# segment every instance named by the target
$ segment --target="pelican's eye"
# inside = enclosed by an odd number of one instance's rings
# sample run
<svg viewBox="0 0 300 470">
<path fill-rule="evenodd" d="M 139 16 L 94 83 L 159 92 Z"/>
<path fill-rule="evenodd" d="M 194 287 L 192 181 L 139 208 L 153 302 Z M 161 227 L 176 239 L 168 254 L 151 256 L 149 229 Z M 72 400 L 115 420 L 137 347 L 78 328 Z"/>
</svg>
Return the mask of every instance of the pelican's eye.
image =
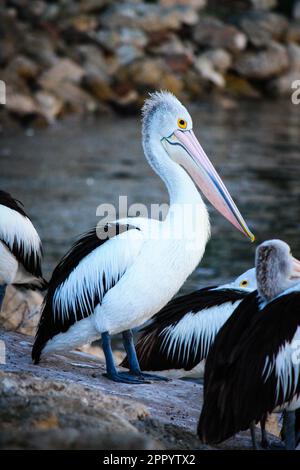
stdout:
<svg viewBox="0 0 300 470">
<path fill-rule="evenodd" d="M 179 118 L 177 122 L 179 128 L 184 129 L 186 129 L 187 125 L 187 121 L 183 120 L 185 119 Z"/>
<path fill-rule="evenodd" d="M 248 281 L 246 280 L 242 280 L 239 285 L 244 288 L 248 286 Z"/>
</svg>

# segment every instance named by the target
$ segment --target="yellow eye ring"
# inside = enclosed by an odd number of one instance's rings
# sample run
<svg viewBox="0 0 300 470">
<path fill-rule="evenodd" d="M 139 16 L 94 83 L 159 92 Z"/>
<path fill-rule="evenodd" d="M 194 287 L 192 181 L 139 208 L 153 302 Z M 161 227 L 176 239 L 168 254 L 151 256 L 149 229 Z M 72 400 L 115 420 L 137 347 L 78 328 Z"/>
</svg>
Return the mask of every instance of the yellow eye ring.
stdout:
<svg viewBox="0 0 300 470">
<path fill-rule="evenodd" d="M 179 128 L 184 129 L 186 129 L 187 125 L 187 123 L 184 119 L 180 118 L 179 118 L 177 122 Z"/>
<path fill-rule="evenodd" d="M 247 287 L 248 285 L 248 281 L 246 280 L 242 280 L 239 285 L 241 286 L 239 287 Z"/>
</svg>

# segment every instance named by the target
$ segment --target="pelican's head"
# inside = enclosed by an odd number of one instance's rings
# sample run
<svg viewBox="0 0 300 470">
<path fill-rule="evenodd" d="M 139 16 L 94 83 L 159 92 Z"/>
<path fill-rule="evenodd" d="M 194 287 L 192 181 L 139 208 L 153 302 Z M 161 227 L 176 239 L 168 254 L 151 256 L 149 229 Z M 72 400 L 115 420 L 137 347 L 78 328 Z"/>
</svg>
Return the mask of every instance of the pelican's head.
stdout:
<svg viewBox="0 0 300 470">
<path fill-rule="evenodd" d="M 256 290 L 257 286 L 256 279 L 256 272 L 255 268 L 251 268 L 236 278 L 234 281 L 227 285 L 229 287 L 233 289 L 239 289 L 244 290 L 247 292 L 251 292 L 255 290 Z"/>
<path fill-rule="evenodd" d="M 183 167 L 189 174 L 195 183 L 201 191 L 219 212 L 226 218 L 240 231 L 254 241 L 254 236 L 249 229 L 223 182 L 202 148 L 193 131 L 193 126 L 192 119 L 187 110 L 174 95 L 168 92 L 156 92 L 146 101 L 143 110 L 143 142 L 145 153 L 147 153 L 147 146 L 152 145 L 159 145 L 164 151 L 164 155 Z"/>
<path fill-rule="evenodd" d="M 290 287 L 300 282 L 300 262 L 292 256 L 290 248 L 288 244 L 280 240 L 275 239 L 264 242 L 257 247 L 255 265 L 256 263 L 256 272 L 258 292 L 263 298 L 269 301 L 276 297 Z"/>
</svg>

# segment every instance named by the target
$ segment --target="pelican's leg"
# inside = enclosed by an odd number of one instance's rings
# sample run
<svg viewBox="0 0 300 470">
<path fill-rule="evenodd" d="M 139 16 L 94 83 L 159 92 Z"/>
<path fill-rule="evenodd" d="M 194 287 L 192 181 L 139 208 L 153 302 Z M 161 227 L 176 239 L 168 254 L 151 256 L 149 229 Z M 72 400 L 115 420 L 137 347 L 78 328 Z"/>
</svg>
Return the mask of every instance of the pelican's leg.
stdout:
<svg viewBox="0 0 300 470">
<path fill-rule="evenodd" d="M 267 434 L 265 427 L 266 427 L 267 415 L 266 415 L 261 419 L 260 423 L 261 429 L 261 446 L 264 450 L 265 449 L 269 448 L 270 444 L 268 439 Z"/>
<path fill-rule="evenodd" d="M 8 287 L 4 284 L 5 285 L 0 285 L 0 310 L 1 312 L 2 303 L 5 295 L 6 287 Z"/>
<path fill-rule="evenodd" d="M 258 450 L 258 445 L 257 445 L 255 429 L 256 425 L 255 427 L 255 421 L 253 421 L 250 426 L 251 438 L 252 442 L 252 446 L 253 450 Z"/>
<path fill-rule="evenodd" d="M 285 446 L 286 450 L 295 450 L 296 446 L 295 426 L 296 422 L 296 416 L 294 411 L 285 411 L 284 415 L 285 437 Z"/>
<path fill-rule="evenodd" d="M 145 373 L 141 371 L 133 339 L 133 335 L 131 330 L 127 330 L 123 332 L 123 339 L 124 347 L 126 351 L 129 363 L 130 373 L 134 376 L 145 379 L 156 381 L 168 381 L 169 379 L 158 375 Z"/>
<path fill-rule="evenodd" d="M 105 376 L 113 381 L 121 383 L 136 384 L 145 383 L 145 380 L 134 377 L 128 373 L 121 373 L 117 371 L 114 360 L 111 345 L 111 340 L 110 336 L 108 332 L 104 332 L 101 336 L 102 336 L 102 346 L 106 361 L 106 372 Z"/>
</svg>

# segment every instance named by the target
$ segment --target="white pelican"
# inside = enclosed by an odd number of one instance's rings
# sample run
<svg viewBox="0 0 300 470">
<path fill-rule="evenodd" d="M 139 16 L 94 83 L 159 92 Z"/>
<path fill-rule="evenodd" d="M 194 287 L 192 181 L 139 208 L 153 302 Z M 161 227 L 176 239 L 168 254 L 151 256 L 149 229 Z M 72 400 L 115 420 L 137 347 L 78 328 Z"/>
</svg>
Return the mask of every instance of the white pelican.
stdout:
<svg viewBox="0 0 300 470">
<path fill-rule="evenodd" d="M 29 288 L 43 288 L 47 282 L 43 278 L 41 269 L 42 247 L 40 239 L 31 221 L 26 214 L 21 203 L 6 192 L 0 190 L 0 292 L 0 311 L 7 285 L 12 284 L 23 285 Z"/>
<path fill-rule="evenodd" d="M 173 299 L 161 310 L 155 315 L 150 323 L 144 327 L 136 345 L 136 351 L 140 366 L 143 371 L 162 372 L 164 376 L 175 378 L 188 377 L 203 378 L 205 361 L 216 334 L 243 299 L 251 292 L 256 289 L 256 282 L 255 267 L 245 272 L 230 283 L 219 286 L 204 288 Z M 120 365 L 124 367 L 129 367 L 127 356 Z"/>
<path fill-rule="evenodd" d="M 295 449 L 295 410 L 300 407 L 300 370 L 299 351 L 300 329 L 300 262 L 291 256 L 289 245 L 279 240 L 271 240 L 260 245 L 257 249 L 256 256 L 257 290 L 247 296 L 219 332 L 207 358 L 204 382 L 204 403 L 198 426 L 198 433 L 201 440 L 208 443 L 218 443 L 264 419 L 268 413 L 285 411 L 285 441 L 287 449 Z M 253 445 L 256 449 L 255 435 L 252 431 Z"/>
<path fill-rule="evenodd" d="M 54 270 L 45 302 L 32 353 L 33 361 L 38 364 L 41 355 L 73 348 L 101 337 L 106 361 L 107 377 L 117 382 L 134 383 L 145 383 L 145 378 L 156 378 L 141 372 L 136 355 L 131 330 L 148 320 L 172 298 L 202 258 L 210 232 L 210 227 L 207 209 L 195 185 L 199 187 L 215 207 L 238 229 L 250 238 L 254 238 L 220 178 L 193 133 L 192 119 L 184 106 L 169 92 L 160 92 L 152 95 L 143 107 L 143 147 L 148 162 L 166 184 L 170 198 L 170 209 L 164 222 L 151 219 L 140 218 L 124 219 L 97 230 L 92 230 L 77 242 Z M 123 332 L 124 345 L 129 359 L 130 373 L 118 372 L 114 363 L 110 341 L 110 335 Z M 110 231 L 114 234 L 104 239 L 103 234 Z"/>
</svg>

